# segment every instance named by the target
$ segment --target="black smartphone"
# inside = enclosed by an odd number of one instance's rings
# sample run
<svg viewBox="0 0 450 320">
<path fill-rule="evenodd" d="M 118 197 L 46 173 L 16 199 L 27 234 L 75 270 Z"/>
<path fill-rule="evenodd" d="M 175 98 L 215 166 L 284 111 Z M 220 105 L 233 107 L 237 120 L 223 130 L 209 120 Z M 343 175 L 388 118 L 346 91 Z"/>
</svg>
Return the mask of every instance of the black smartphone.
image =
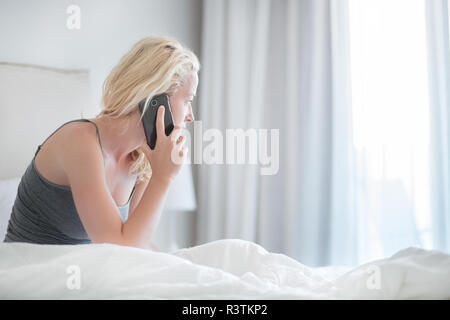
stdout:
<svg viewBox="0 0 450 320">
<path fill-rule="evenodd" d="M 167 94 L 160 94 L 155 96 L 148 102 L 148 106 L 142 118 L 143 125 L 148 145 L 149 145 L 152 150 L 154 150 L 156 142 L 157 136 L 156 123 L 157 115 L 157 111 L 159 106 L 163 105 L 165 109 L 164 123 L 166 136 L 170 135 L 174 127 L 173 119 L 168 96 Z M 139 103 L 139 108 L 142 115 L 145 106 L 146 98 Z"/>
</svg>

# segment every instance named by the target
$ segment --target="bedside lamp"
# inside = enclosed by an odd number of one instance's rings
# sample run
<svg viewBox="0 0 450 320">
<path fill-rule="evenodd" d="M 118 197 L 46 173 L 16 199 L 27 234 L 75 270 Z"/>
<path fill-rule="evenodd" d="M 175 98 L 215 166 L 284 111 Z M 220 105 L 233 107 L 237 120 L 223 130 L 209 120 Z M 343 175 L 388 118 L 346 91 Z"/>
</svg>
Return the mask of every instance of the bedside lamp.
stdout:
<svg viewBox="0 0 450 320">
<path fill-rule="evenodd" d="M 196 203 L 194 187 L 192 174 L 191 165 L 187 164 L 183 164 L 178 174 L 173 182 L 169 188 L 164 208 L 167 210 L 175 211 L 191 211 L 195 210 L 197 206 Z"/>
</svg>

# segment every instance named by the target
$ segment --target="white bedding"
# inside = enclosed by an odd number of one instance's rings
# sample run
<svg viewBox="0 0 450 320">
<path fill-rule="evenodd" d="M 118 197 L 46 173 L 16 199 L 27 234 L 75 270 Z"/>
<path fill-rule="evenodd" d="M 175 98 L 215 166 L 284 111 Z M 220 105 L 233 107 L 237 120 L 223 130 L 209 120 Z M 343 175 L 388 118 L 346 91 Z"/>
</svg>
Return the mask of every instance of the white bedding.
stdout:
<svg viewBox="0 0 450 320">
<path fill-rule="evenodd" d="M 71 245 L 41 245 L 21 243 L 0 243 L 0 299 L 216 299 L 425 299 L 450 299 L 450 255 L 441 252 L 410 248 L 401 251 L 389 258 L 373 262 L 353 269 L 339 267 L 310 268 L 284 255 L 267 252 L 264 248 L 254 243 L 241 240 L 227 239 L 177 251 L 171 254 L 109 244 Z M 74 284 L 79 284 L 78 290 Z"/>
</svg>

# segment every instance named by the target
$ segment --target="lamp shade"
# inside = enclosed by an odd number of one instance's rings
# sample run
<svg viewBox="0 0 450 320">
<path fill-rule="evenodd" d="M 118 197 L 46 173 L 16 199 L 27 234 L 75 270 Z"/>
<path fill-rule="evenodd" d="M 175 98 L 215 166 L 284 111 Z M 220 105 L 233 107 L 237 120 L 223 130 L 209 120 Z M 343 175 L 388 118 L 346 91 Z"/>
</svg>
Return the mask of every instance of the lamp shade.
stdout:
<svg viewBox="0 0 450 320">
<path fill-rule="evenodd" d="M 178 211 L 192 211 L 196 209 L 196 203 L 194 186 L 193 182 L 192 169 L 191 165 L 184 163 L 181 167 L 179 172 L 175 179 L 171 184 L 169 188 L 164 208 L 165 210 Z"/>
</svg>

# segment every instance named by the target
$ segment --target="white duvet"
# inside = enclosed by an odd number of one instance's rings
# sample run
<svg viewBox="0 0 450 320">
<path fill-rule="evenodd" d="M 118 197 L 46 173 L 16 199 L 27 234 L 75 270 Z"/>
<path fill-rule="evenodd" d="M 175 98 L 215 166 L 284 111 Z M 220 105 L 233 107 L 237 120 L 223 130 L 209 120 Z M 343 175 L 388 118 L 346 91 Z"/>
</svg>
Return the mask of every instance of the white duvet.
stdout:
<svg viewBox="0 0 450 320">
<path fill-rule="evenodd" d="M 450 299 L 450 255 L 441 252 L 410 248 L 401 251 L 389 258 L 372 262 L 353 269 L 339 267 L 310 268 L 285 255 L 270 253 L 260 246 L 248 241 L 228 239 L 216 241 L 190 248 L 179 250 L 171 254 L 109 244 L 71 245 L 41 245 L 21 243 L 0 243 L 0 299 L 356 299 Z"/>
</svg>

